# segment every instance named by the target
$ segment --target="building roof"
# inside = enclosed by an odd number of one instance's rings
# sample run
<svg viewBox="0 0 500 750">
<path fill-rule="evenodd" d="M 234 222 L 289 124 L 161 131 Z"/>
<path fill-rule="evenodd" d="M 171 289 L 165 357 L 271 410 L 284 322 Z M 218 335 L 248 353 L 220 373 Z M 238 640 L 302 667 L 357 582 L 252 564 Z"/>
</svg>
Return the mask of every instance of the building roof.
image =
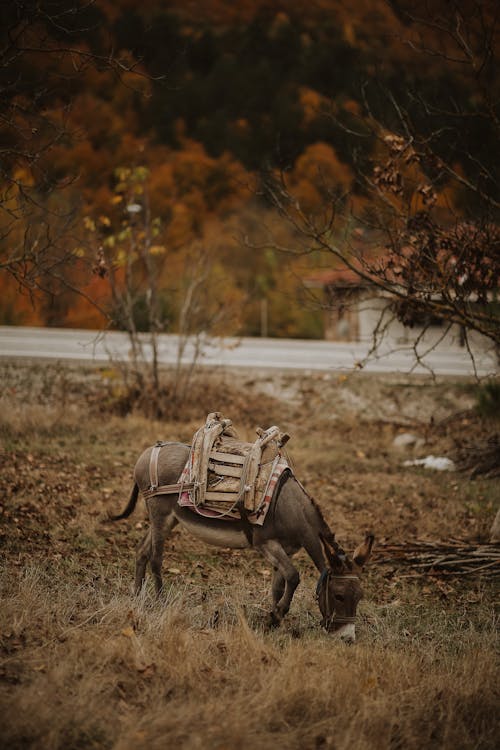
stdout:
<svg viewBox="0 0 500 750">
<path fill-rule="evenodd" d="M 329 286 L 333 286 L 341 288 L 364 288 L 368 286 L 369 282 L 363 279 L 354 271 L 348 268 L 339 268 L 337 269 L 327 269 L 317 271 L 308 276 L 305 282 L 307 286 L 315 288 L 321 288 Z"/>
</svg>

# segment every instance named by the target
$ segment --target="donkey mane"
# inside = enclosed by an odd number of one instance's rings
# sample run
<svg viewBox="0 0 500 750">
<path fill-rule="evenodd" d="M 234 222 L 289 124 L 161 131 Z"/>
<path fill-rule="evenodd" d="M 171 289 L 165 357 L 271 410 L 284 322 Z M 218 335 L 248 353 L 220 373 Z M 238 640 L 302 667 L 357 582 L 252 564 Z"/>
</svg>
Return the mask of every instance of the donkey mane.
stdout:
<svg viewBox="0 0 500 750">
<path fill-rule="evenodd" d="M 325 518 L 321 507 L 317 500 L 312 496 L 308 492 L 301 483 L 295 476 L 295 479 L 310 502 L 318 518 L 321 529 L 320 532 L 320 536 L 340 555 L 345 555 L 344 551 L 337 542 L 334 534 Z"/>
</svg>

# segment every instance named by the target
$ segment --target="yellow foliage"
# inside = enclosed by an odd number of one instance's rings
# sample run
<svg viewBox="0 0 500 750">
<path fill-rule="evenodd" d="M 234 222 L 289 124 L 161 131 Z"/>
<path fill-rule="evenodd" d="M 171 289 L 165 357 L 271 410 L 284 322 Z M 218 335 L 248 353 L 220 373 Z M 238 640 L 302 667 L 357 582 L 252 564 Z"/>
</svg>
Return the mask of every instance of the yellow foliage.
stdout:
<svg viewBox="0 0 500 750">
<path fill-rule="evenodd" d="M 114 263 L 115 267 L 121 267 L 125 266 L 128 261 L 135 260 L 136 254 L 123 249 L 119 249 L 114 258 Z"/>
<path fill-rule="evenodd" d="M 24 186 L 33 186 L 35 182 L 32 174 L 30 170 L 22 167 L 20 167 L 15 170 L 13 174 L 13 178 L 16 182 L 20 183 Z"/>
<path fill-rule="evenodd" d="M 125 183 L 124 187 L 131 176 L 131 169 L 127 167 L 120 166 L 115 169 L 115 176 L 119 183 Z"/>
<path fill-rule="evenodd" d="M 91 232 L 95 232 L 96 228 L 95 222 L 94 221 L 91 217 L 87 216 L 85 216 L 83 220 L 84 227 L 89 231 Z"/>
</svg>

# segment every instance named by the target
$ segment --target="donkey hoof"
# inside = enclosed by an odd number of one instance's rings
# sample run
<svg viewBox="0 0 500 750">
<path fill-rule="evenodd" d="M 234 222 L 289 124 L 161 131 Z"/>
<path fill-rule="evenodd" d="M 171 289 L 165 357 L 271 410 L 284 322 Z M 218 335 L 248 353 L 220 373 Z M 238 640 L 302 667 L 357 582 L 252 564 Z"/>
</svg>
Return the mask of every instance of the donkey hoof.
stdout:
<svg viewBox="0 0 500 750">
<path fill-rule="evenodd" d="M 282 619 L 280 615 L 275 611 L 271 611 L 268 616 L 267 620 L 267 624 L 268 628 L 276 628 L 280 626 Z"/>
</svg>

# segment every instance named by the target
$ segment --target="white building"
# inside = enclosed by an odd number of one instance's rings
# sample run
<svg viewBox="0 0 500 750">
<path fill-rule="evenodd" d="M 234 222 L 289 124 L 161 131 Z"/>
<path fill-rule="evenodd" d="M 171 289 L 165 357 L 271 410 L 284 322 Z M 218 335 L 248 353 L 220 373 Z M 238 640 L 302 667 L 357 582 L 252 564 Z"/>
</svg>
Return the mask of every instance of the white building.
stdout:
<svg viewBox="0 0 500 750">
<path fill-rule="evenodd" d="M 460 326 L 438 318 L 425 317 L 413 315 L 408 321 L 408 325 L 404 325 L 395 314 L 391 304 L 391 298 L 347 268 L 321 272 L 307 279 L 307 286 L 320 291 L 324 313 L 324 339 L 333 341 L 372 343 L 376 340 L 384 350 L 390 350 L 417 345 L 420 352 L 433 347 L 438 347 L 444 350 L 462 350 L 467 354 L 469 347 L 474 353 L 483 354 L 495 348 L 491 340 L 475 332 L 467 332 Z"/>
</svg>

